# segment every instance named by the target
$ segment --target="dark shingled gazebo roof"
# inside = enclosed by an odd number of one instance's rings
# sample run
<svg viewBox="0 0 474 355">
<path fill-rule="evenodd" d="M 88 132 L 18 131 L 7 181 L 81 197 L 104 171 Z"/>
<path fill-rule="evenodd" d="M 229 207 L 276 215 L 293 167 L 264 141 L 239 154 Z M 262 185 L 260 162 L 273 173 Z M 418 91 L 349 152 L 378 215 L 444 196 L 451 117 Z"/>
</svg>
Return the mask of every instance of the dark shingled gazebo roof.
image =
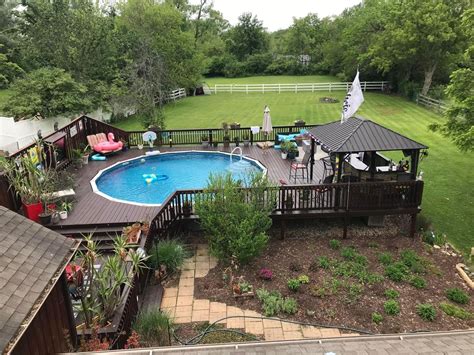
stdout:
<svg viewBox="0 0 474 355">
<path fill-rule="evenodd" d="M 309 130 L 310 135 L 322 146 L 325 151 L 336 153 L 347 153 L 404 150 L 418 150 L 425 149 L 428 147 L 380 125 L 370 120 L 357 117 L 352 117 L 342 124 L 338 121 L 318 126 Z"/>
<path fill-rule="evenodd" d="M 17 336 L 22 324 L 31 320 L 37 309 L 32 306 L 40 302 L 46 297 L 46 291 L 53 285 L 51 281 L 56 274 L 63 269 L 77 247 L 78 242 L 71 238 L 67 238 L 1 206 L 0 207 L 0 348 L 2 352 Z"/>
</svg>

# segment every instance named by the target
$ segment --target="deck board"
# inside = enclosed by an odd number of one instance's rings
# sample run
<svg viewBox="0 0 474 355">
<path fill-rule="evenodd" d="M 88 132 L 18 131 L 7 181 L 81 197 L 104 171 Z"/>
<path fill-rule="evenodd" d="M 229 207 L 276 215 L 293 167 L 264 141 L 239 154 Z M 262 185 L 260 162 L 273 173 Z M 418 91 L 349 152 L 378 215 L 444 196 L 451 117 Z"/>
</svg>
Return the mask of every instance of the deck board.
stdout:
<svg viewBox="0 0 474 355">
<path fill-rule="evenodd" d="M 60 221 L 58 227 L 66 228 L 70 226 L 124 223 L 132 223 L 138 220 L 150 220 L 156 215 L 161 207 L 147 206 L 139 206 L 111 201 L 93 192 L 89 181 L 100 171 L 115 163 L 143 155 L 145 151 L 132 149 L 109 157 L 104 161 L 92 161 L 75 172 L 77 184 L 76 190 L 76 201 L 68 219 Z M 268 176 L 271 181 L 278 184 L 282 181 L 294 186 L 294 181 L 288 181 L 291 161 L 281 159 L 280 152 L 274 149 L 263 150 L 254 145 L 249 147 L 242 147 L 244 156 L 259 160 L 268 170 Z M 182 146 L 170 148 L 160 148 L 161 151 L 203 150 L 210 151 L 216 150 L 229 152 L 233 147 L 229 148 L 220 147 L 203 149 L 199 146 Z M 313 184 L 319 182 L 323 174 L 323 163 L 315 160 Z M 298 179 L 296 184 L 307 184 L 304 180 Z"/>
</svg>

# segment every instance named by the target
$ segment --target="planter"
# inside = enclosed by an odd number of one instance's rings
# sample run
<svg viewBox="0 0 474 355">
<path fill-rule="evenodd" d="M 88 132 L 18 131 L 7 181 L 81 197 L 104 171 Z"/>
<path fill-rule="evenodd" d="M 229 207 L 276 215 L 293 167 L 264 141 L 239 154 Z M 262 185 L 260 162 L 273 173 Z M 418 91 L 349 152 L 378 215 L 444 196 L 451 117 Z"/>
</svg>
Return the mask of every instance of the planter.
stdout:
<svg viewBox="0 0 474 355">
<path fill-rule="evenodd" d="M 89 160 L 89 154 L 86 154 L 82 156 L 82 163 L 83 165 L 87 165 Z"/>
<path fill-rule="evenodd" d="M 51 219 L 51 223 L 54 224 L 58 224 L 60 220 L 60 217 L 58 212 L 56 212 L 52 214 Z"/>
<path fill-rule="evenodd" d="M 250 142 L 251 141 L 247 140 L 244 139 L 243 141 L 244 147 L 249 147 L 250 143 Z"/>
<path fill-rule="evenodd" d="M 39 203 L 27 204 L 23 203 L 23 209 L 25 217 L 36 222 L 39 222 L 39 214 L 43 212 L 43 205 L 41 202 L 37 202 Z"/>
<path fill-rule="evenodd" d="M 289 155 L 285 152 L 281 152 L 281 155 L 282 159 L 287 159 L 287 155 Z"/>
<path fill-rule="evenodd" d="M 218 147 L 218 142 L 213 142 L 213 147 Z"/>
<path fill-rule="evenodd" d="M 60 219 L 63 220 L 67 219 L 68 215 L 68 211 L 60 211 L 59 214 Z"/>
<path fill-rule="evenodd" d="M 294 121 L 294 126 L 299 127 L 304 127 L 306 124 L 307 123 L 303 120 L 298 120 Z"/>
<path fill-rule="evenodd" d="M 209 147 L 209 141 L 202 141 L 202 147 L 205 148 Z"/>
<path fill-rule="evenodd" d="M 296 154 L 297 153 L 292 152 L 288 152 L 287 155 L 287 159 L 293 160 L 294 158 L 295 160 Z"/>
<path fill-rule="evenodd" d="M 231 123 L 230 125 L 231 129 L 235 129 L 240 128 L 240 123 Z"/>
<path fill-rule="evenodd" d="M 138 144 L 137 146 L 139 150 L 142 150 L 144 146 L 142 145 L 144 144 Z"/>
<path fill-rule="evenodd" d="M 224 141 L 223 144 L 224 147 L 226 148 L 230 147 L 230 141 Z"/>
<path fill-rule="evenodd" d="M 51 224 L 52 214 L 50 213 L 40 213 L 39 216 L 40 223 L 43 225 L 47 225 Z"/>
<path fill-rule="evenodd" d="M 190 217 L 192 212 L 192 207 L 190 206 L 183 206 L 183 216 L 186 217 Z"/>
</svg>

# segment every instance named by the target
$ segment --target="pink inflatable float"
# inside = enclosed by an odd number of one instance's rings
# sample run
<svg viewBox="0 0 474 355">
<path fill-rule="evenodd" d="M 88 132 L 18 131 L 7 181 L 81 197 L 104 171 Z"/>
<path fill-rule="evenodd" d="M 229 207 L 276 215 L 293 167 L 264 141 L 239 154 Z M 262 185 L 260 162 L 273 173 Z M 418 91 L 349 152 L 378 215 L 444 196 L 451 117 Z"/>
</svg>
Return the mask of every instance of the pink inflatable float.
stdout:
<svg viewBox="0 0 474 355">
<path fill-rule="evenodd" d="M 104 154 L 104 153 L 108 153 L 116 151 L 121 150 L 124 144 L 120 141 L 116 142 L 113 140 L 115 139 L 114 134 L 111 132 L 107 134 L 108 140 L 104 140 L 99 142 L 99 143 L 93 145 L 94 152 L 95 151 Z"/>
</svg>

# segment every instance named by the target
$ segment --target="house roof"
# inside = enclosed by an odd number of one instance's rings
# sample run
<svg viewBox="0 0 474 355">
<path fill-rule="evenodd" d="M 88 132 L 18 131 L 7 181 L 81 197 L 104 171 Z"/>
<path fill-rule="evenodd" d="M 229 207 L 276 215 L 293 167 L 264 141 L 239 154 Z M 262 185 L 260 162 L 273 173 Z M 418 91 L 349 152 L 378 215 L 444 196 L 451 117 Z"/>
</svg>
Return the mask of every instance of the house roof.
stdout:
<svg viewBox="0 0 474 355">
<path fill-rule="evenodd" d="M 50 282 L 53 278 L 67 263 L 77 247 L 78 242 L 72 238 L 67 238 L 1 206 L 0 207 L 0 348 L 2 352 L 17 337 L 21 325 L 31 319 L 37 309 L 33 309 L 34 305 L 42 301 L 51 287 L 56 282 Z"/>
<path fill-rule="evenodd" d="M 361 152 L 404 150 L 418 150 L 427 148 L 428 147 L 376 123 L 372 121 L 358 117 L 352 117 L 342 124 L 338 121 L 333 122 L 315 127 L 309 130 L 310 135 L 328 151 L 338 153 Z"/>
</svg>

